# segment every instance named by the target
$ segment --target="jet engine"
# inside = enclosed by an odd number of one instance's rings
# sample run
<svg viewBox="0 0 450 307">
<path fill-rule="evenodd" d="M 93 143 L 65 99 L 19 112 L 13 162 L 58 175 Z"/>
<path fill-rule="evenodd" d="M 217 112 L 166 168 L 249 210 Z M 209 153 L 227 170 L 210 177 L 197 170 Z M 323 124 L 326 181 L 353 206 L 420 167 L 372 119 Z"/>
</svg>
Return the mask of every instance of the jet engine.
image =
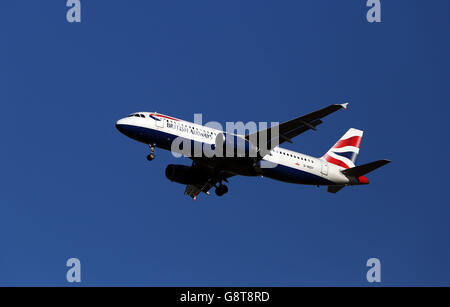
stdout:
<svg viewBox="0 0 450 307">
<path fill-rule="evenodd" d="M 197 169 L 189 166 L 183 165 L 177 165 L 171 164 L 166 167 L 165 174 L 167 178 L 171 181 L 176 182 L 182 184 L 201 184 L 205 182 L 208 178 L 208 174 Z"/>
</svg>

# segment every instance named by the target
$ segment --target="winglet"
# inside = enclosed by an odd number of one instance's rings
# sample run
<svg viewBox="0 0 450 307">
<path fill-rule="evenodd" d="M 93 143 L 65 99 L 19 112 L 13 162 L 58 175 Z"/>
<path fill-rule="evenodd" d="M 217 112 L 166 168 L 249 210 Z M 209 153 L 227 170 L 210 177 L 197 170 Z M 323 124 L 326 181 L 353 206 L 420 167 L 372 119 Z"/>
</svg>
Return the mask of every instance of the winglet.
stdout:
<svg viewBox="0 0 450 307">
<path fill-rule="evenodd" d="M 347 107 L 349 103 L 343 103 L 345 104 L 340 104 L 343 108 L 347 110 Z"/>
</svg>

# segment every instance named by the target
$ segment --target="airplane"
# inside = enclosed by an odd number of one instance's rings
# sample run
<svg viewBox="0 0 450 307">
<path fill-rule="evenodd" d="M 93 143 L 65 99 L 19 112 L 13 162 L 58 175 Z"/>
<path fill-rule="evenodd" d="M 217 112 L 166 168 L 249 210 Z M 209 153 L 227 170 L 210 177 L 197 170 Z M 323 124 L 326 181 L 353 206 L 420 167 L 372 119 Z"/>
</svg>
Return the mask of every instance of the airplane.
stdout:
<svg viewBox="0 0 450 307">
<path fill-rule="evenodd" d="M 385 159 L 357 166 L 355 162 L 359 152 L 363 131 L 351 127 L 322 157 L 318 158 L 279 147 L 284 142 L 292 143 L 291 139 L 309 130 L 316 130 L 317 126 L 321 124 L 323 118 L 343 108 L 347 109 L 348 103 L 330 105 L 321 109 L 266 129 L 243 135 L 229 133 L 155 112 L 137 112 L 116 121 L 116 128 L 126 136 L 149 146 L 150 150 L 146 160 L 152 161 L 155 157 L 155 147 L 178 153 L 182 152 L 192 160 L 192 165 L 177 165 L 171 164 L 166 167 L 165 174 L 170 181 L 186 185 L 185 194 L 194 199 L 202 192 L 210 196 L 210 191 L 213 187 L 217 196 L 222 196 L 228 192 L 228 187 L 224 183 L 229 183 L 228 179 L 236 175 L 265 177 L 288 183 L 321 186 L 327 186 L 328 193 L 336 193 L 346 186 L 365 185 L 370 182 L 365 175 L 391 162 Z M 238 144 L 243 144 L 244 155 L 222 156 L 208 155 L 204 153 L 194 156 L 192 146 L 188 151 L 188 155 L 181 145 L 174 150 L 173 143 L 176 139 L 186 141 L 188 145 L 208 145 L 214 150 L 221 146 L 232 146 L 233 153 L 237 153 Z M 250 148 L 255 154 L 250 156 Z"/>
</svg>

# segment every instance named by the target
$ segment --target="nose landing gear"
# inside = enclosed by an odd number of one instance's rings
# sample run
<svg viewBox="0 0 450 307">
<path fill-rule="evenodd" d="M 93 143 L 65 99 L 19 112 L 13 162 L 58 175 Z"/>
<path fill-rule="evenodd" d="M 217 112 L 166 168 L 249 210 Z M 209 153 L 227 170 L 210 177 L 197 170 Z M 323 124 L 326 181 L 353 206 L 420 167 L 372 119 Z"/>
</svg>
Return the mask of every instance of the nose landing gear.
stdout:
<svg viewBox="0 0 450 307">
<path fill-rule="evenodd" d="M 152 161 L 155 157 L 155 146 L 156 145 L 152 144 L 150 146 L 149 144 L 150 150 L 150 154 L 147 155 L 147 159 L 148 161 Z"/>
</svg>

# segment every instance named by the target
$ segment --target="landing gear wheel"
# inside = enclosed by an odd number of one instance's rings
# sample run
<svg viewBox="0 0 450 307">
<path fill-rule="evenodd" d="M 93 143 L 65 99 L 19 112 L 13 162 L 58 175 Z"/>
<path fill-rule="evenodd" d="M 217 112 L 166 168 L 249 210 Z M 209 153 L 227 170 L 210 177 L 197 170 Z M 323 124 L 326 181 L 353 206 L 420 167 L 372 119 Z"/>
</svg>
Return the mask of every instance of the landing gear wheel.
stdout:
<svg viewBox="0 0 450 307">
<path fill-rule="evenodd" d="M 155 150 L 155 146 L 156 145 L 152 144 L 148 146 L 150 147 L 150 152 L 150 153 L 151 154 L 147 155 L 147 159 L 148 161 L 152 161 L 155 157 L 155 153 L 154 155 Z"/>
<path fill-rule="evenodd" d="M 216 188 L 215 192 L 218 197 L 222 196 L 228 192 L 228 187 L 225 185 L 220 185 L 220 186 Z"/>
</svg>

